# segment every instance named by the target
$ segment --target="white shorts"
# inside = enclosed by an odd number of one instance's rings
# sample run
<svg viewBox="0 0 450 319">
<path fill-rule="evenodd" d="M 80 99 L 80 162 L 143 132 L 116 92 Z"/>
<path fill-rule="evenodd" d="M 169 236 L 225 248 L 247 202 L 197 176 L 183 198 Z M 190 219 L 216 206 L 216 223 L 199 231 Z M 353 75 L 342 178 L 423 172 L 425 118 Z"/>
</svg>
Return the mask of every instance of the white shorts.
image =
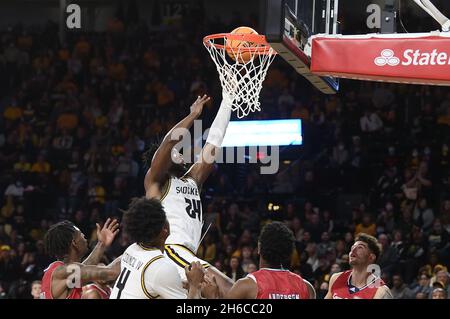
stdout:
<svg viewBox="0 0 450 319">
<path fill-rule="evenodd" d="M 183 281 L 187 280 L 185 272 L 185 265 L 189 265 L 193 262 L 200 262 L 205 269 L 206 269 L 212 266 L 209 263 L 197 257 L 191 250 L 186 247 L 182 245 L 174 244 L 165 245 L 165 254 L 177 267 L 179 273 Z"/>
</svg>

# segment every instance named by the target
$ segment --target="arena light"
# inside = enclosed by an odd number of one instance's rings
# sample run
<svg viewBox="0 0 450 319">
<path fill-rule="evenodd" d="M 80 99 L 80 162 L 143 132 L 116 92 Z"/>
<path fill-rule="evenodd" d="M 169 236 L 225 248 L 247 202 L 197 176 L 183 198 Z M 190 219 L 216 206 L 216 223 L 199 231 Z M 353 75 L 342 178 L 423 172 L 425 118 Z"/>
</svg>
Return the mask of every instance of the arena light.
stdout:
<svg viewBox="0 0 450 319">
<path fill-rule="evenodd" d="M 258 146 L 274 146 L 297 145 L 302 145 L 302 128 L 300 119 L 289 119 L 285 120 L 271 120 L 231 121 L 228 126 L 227 131 L 222 144 L 223 147 L 235 147 Z"/>
</svg>

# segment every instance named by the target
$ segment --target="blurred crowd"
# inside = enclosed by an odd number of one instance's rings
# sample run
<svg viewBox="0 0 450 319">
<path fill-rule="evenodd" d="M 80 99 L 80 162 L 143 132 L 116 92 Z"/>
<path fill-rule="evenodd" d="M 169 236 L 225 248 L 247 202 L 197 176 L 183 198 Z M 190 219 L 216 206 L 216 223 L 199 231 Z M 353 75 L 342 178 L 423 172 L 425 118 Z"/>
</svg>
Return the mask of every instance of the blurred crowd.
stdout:
<svg viewBox="0 0 450 319">
<path fill-rule="evenodd" d="M 450 90 L 443 87 L 414 86 L 348 81 L 341 82 L 342 90 L 336 95 L 326 97 L 315 90 L 279 57 L 270 69 L 261 94 L 262 111 L 251 115 L 250 119 L 301 118 L 303 125 L 304 144 L 296 156 L 282 161 L 279 173 L 272 175 L 259 175 L 259 164 L 219 164 L 203 188 L 203 212 L 206 226 L 211 225 L 197 254 L 236 280 L 258 269 L 257 240 L 260 228 L 272 220 L 282 220 L 294 231 L 296 248 L 292 256 L 291 269 L 313 283 L 320 297 L 324 297 L 331 274 L 349 268 L 348 255 L 355 236 L 361 232 L 376 236 L 383 248 L 380 259 L 381 275 L 397 298 L 431 299 L 433 290 L 442 291 L 442 297 L 450 296 L 450 276 L 447 268 L 450 264 Z M 203 114 L 204 129 L 210 124 L 220 103 L 221 89 L 217 72 L 201 42 L 204 35 L 230 30 L 239 25 L 258 26 L 255 19 L 236 16 L 228 26 L 216 18 L 207 21 L 201 11 L 196 11 L 171 24 L 152 27 L 139 24 L 126 25 L 118 19 L 111 21 L 105 33 L 69 33 L 65 44 L 58 41 L 57 27 L 51 23 L 32 30 L 19 26 L 0 32 L 0 208 L 0 298 L 30 298 L 37 295 L 42 272 L 52 260 L 44 251 L 43 238 L 50 225 L 64 219 L 72 220 L 85 234 L 92 245 L 96 240 L 95 223 L 112 216 L 120 218 L 131 197 L 143 195 L 143 179 L 146 169 L 141 162 L 142 153 L 150 143 L 160 140 L 171 127 L 186 114 L 195 97 L 205 93 L 213 97 Z M 123 232 L 106 255 L 109 260 L 120 255 L 130 243 Z"/>
</svg>

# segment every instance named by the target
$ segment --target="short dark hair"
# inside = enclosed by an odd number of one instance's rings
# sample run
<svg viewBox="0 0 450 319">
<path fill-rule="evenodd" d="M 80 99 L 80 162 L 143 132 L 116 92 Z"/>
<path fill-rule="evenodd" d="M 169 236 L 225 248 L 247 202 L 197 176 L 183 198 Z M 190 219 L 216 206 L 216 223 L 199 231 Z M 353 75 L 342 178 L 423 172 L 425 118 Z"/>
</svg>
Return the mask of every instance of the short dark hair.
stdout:
<svg viewBox="0 0 450 319">
<path fill-rule="evenodd" d="M 139 198 L 133 198 L 128 208 L 124 213 L 122 221 L 125 233 L 127 233 L 131 240 L 138 243 L 150 243 L 159 235 L 166 221 L 166 214 L 159 200 L 155 199 L 148 199 L 144 196 Z"/>
<path fill-rule="evenodd" d="M 280 222 L 272 222 L 272 223 L 265 225 L 261 231 L 259 238 L 260 248 L 260 253 L 264 260 L 270 265 L 274 267 L 285 266 L 285 267 L 289 266 L 291 257 L 294 247 L 295 238 L 291 230 L 284 224 Z"/>
<path fill-rule="evenodd" d="M 74 233 L 76 232 L 76 228 L 74 224 L 67 220 L 58 223 L 51 226 L 47 232 L 44 239 L 45 247 L 47 254 L 53 257 L 60 259 L 68 254 L 71 243 L 74 238 Z"/>
<path fill-rule="evenodd" d="M 365 233 L 361 233 L 356 236 L 355 241 L 355 242 L 360 241 L 367 243 L 369 249 L 376 257 L 375 262 L 379 257 L 381 253 L 381 247 L 376 238 L 372 236 Z"/>
</svg>

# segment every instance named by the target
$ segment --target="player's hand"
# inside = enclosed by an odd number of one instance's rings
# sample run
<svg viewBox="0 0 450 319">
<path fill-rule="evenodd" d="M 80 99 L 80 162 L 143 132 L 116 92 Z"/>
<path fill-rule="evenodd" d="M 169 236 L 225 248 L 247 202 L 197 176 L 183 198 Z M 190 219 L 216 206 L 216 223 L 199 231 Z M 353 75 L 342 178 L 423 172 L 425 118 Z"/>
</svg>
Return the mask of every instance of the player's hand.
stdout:
<svg viewBox="0 0 450 319">
<path fill-rule="evenodd" d="M 196 115 L 194 116 L 199 117 L 201 114 L 205 103 L 206 103 L 210 100 L 210 96 L 209 98 L 206 94 L 201 97 L 199 95 L 196 100 L 192 105 L 190 108 L 191 114 Z"/>
<path fill-rule="evenodd" d="M 112 220 L 109 217 L 101 229 L 100 225 L 98 223 L 96 224 L 97 230 L 97 235 L 98 241 L 102 243 L 107 247 L 109 247 L 112 243 L 116 235 L 118 234 L 119 230 L 119 224 L 117 220 L 116 219 Z"/>
<path fill-rule="evenodd" d="M 209 276 L 207 273 L 204 278 L 204 282 L 201 285 L 201 293 L 203 298 L 210 299 L 218 299 L 219 297 L 219 289 L 218 285 L 216 281 L 216 277 L 213 275 Z"/>
<path fill-rule="evenodd" d="M 188 280 L 190 286 L 196 287 L 200 288 L 200 286 L 204 279 L 205 272 L 200 262 L 192 262 L 190 266 L 186 266 L 185 269 L 186 276 Z"/>
</svg>

